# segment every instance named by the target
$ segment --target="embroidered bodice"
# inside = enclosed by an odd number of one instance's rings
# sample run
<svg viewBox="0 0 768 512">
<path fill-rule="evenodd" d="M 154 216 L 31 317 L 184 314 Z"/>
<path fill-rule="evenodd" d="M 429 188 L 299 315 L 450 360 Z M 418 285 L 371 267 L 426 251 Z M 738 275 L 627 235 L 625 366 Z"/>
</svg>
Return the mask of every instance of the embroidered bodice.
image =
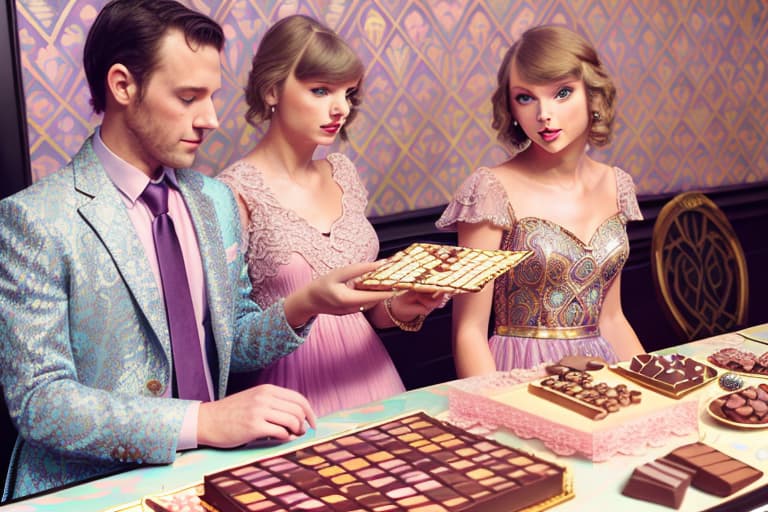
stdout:
<svg viewBox="0 0 768 512">
<path fill-rule="evenodd" d="M 599 315 L 606 292 L 626 262 L 629 252 L 626 224 L 628 220 L 637 220 L 642 218 L 636 198 L 632 178 L 619 168 L 614 168 L 617 186 L 617 212 L 602 222 L 588 241 L 583 241 L 562 226 L 545 219 L 530 217 L 517 219 L 502 184 L 488 168 L 480 168 L 463 183 L 437 223 L 438 228 L 446 229 L 454 226 L 456 222 L 477 222 L 488 221 L 504 229 L 500 248 L 507 250 L 531 250 L 533 254 L 510 272 L 499 277 L 494 284 L 495 333 L 525 336 L 528 328 L 534 337 L 549 327 L 566 334 L 570 328 L 578 328 L 575 335 L 596 335 Z"/>
</svg>

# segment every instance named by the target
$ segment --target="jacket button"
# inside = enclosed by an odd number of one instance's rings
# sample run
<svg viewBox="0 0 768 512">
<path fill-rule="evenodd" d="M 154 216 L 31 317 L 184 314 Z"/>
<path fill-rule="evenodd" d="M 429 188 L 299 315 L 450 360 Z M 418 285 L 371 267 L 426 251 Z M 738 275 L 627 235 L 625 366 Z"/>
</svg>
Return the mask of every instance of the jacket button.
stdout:
<svg viewBox="0 0 768 512">
<path fill-rule="evenodd" d="M 158 396 L 162 395 L 163 389 L 163 385 L 159 380 L 155 379 L 151 379 L 146 383 L 146 387 L 153 395 Z"/>
</svg>

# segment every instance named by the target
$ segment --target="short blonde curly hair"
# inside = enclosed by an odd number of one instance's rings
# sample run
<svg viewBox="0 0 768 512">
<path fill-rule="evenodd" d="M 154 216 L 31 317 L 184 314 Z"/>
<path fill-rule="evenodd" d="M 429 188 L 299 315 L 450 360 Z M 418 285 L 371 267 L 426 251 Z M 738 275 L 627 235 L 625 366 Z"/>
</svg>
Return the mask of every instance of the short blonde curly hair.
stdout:
<svg viewBox="0 0 768 512">
<path fill-rule="evenodd" d="M 497 88 L 492 97 L 493 117 L 492 126 L 497 132 L 498 140 L 514 148 L 524 147 L 528 139 L 522 129 L 513 123 L 509 93 L 509 79 L 512 66 L 528 81 L 535 83 L 545 83 L 572 77 L 583 80 L 586 87 L 590 117 L 589 143 L 595 146 L 603 146 L 610 142 L 615 112 L 616 88 L 601 61 L 594 47 L 582 36 L 566 27 L 555 25 L 542 25 L 527 30 L 507 51 L 497 74 Z"/>
<path fill-rule="evenodd" d="M 265 99 L 274 86 L 280 88 L 291 74 L 298 80 L 303 81 L 320 79 L 329 83 L 341 83 L 351 81 L 358 81 L 358 86 L 349 96 L 350 112 L 340 131 L 340 137 L 344 140 L 348 139 L 346 129 L 356 116 L 357 108 L 362 100 L 362 83 L 365 69 L 360 59 L 351 47 L 333 31 L 314 19 L 304 15 L 292 15 L 277 21 L 264 35 L 252 60 L 252 66 L 244 92 L 248 109 L 245 115 L 246 120 L 250 125 L 255 125 L 271 117 L 271 107 Z"/>
</svg>

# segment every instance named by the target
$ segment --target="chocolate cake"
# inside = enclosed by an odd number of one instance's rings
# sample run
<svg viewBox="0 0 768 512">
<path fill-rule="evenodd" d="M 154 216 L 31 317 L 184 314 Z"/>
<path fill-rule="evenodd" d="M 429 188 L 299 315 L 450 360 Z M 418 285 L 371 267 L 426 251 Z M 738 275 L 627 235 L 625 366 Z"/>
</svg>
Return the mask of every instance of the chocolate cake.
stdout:
<svg viewBox="0 0 768 512">
<path fill-rule="evenodd" d="M 705 492 L 722 497 L 729 496 L 762 477 L 763 472 L 713 448 L 700 442 L 678 447 L 667 455 L 668 459 L 690 467 L 696 471 L 695 475 L 692 481 L 693 486 Z"/>
<path fill-rule="evenodd" d="M 222 512 L 258 511 L 271 512 L 288 510 L 345 511 L 402 510 L 488 511 L 510 512 L 525 509 L 532 505 L 547 506 L 547 502 L 557 503 L 572 496 L 571 486 L 564 468 L 534 456 L 439 421 L 423 413 L 412 415 L 296 450 L 288 453 L 205 476 L 203 502 L 207 509 Z"/>
<path fill-rule="evenodd" d="M 623 495 L 677 509 L 681 506 L 683 499 L 695 473 L 690 467 L 678 463 L 663 457 L 642 465 L 636 468 L 622 491 Z"/>
</svg>

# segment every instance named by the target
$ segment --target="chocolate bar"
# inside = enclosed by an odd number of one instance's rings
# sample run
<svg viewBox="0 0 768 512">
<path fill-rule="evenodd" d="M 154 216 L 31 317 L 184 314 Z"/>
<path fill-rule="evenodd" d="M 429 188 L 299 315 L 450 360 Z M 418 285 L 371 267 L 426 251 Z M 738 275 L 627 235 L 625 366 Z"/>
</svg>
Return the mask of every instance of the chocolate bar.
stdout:
<svg viewBox="0 0 768 512">
<path fill-rule="evenodd" d="M 667 455 L 668 459 L 690 467 L 697 472 L 692 481 L 693 486 L 705 492 L 722 497 L 731 495 L 762 477 L 763 472 L 701 442 L 697 442 L 677 448 Z"/>
<path fill-rule="evenodd" d="M 422 243 L 416 243 L 390 257 L 375 270 L 365 275 L 355 283 L 355 288 L 370 290 L 402 290 L 413 289 L 426 292 L 442 292 L 455 293 L 480 291 L 486 283 L 501 275 L 530 255 L 530 251 L 481 250 L 471 248 Z"/>
<path fill-rule="evenodd" d="M 663 457 L 642 465 L 636 468 L 622 491 L 624 495 L 677 509 L 681 506 L 683 499 L 695 473 L 692 468 L 675 462 Z"/>
</svg>

